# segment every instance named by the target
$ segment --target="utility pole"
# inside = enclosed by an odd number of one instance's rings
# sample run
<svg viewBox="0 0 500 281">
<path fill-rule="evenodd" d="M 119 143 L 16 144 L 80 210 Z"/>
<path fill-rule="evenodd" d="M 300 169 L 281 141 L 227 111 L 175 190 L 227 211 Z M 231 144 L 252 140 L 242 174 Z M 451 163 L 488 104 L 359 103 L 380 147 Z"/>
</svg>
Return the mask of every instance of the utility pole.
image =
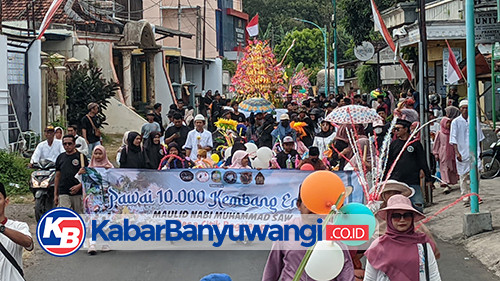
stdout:
<svg viewBox="0 0 500 281">
<path fill-rule="evenodd" d="M 336 0 L 332 0 L 333 10 L 333 25 L 334 31 L 333 29 L 334 43 L 334 63 L 335 81 L 335 95 L 338 96 L 338 75 L 337 56 L 337 34 L 336 15 Z"/>
<path fill-rule="evenodd" d="M 179 58 L 179 64 L 178 68 L 179 76 L 179 84 L 182 84 L 182 55 L 181 40 L 181 36 L 178 36 L 178 40 Z M 178 0 L 178 30 L 181 31 L 181 15 L 182 13 L 181 4 L 180 0 Z M 181 86 L 179 88 L 180 93 L 182 93 Z"/>
<path fill-rule="evenodd" d="M 206 90 L 205 89 L 205 75 L 206 51 L 206 6 L 206 1 L 208 0 L 204 0 L 203 13 L 203 36 L 202 55 L 202 91 Z"/>
<path fill-rule="evenodd" d="M 428 85 L 427 60 L 427 37 L 426 28 L 425 5 L 425 0 L 419 0 L 419 30 L 420 34 L 419 51 L 419 84 L 418 88 L 419 94 L 419 101 L 420 124 L 422 125 L 426 123 L 428 119 L 427 114 L 428 105 L 427 102 Z M 431 168 L 430 147 L 430 135 L 429 128 L 427 126 L 423 128 L 421 141 L 423 145 L 425 153 L 427 165 Z M 432 203 L 432 190 L 428 190 L 426 186 L 425 191 L 428 203 Z"/>
<path fill-rule="evenodd" d="M 474 12 L 474 0 L 466 0 L 465 5 L 466 42 L 467 85 L 469 133 L 469 152 L 471 161 L 470 165 L 470 185 L 471 193 L 479 193 L 478 178 L 478 170 L 477 166 L 478 162 L 477 148 L 477 105 L 476 100 L 477 96 L 476 81 L 475 40 L 475 30 L 474 23 L 475 25 Z M 479 213 L 479 205 L 477 196 L 471 196 L 471 213 Z M 496 89 L 492 89 L 493 92 Z"/>
<path fill-rule="evenodd" d="M 197 19 L 196 24 L 196 56 L 197 60 L 200 56 L 201 44 L 201 8 L 202 7 L 198 6 L 196 8 Z"/>
<path fill-rule="evenodd" d="M 331 70 L 330 72 L 329 58 L 331 57 L 331 53 L 329 49 L 328 51 L 328 56 L 327 54 L 328 60 L 327 59 L 328 64 L 327 69 L 327 74 L 326 74 L 328 78 L 328 83 L 327 87 L 330 91 L 330 79 L 331 81 L 330 76 L 331 78 L 330 74 Z M 329 34 L 330 29 L 327 25 L 327 31 L 326 29 L 327 35 L 327 39 L 330 39 Z M 328 43 L 327 44 L 328 46 Z"/>
</svg>

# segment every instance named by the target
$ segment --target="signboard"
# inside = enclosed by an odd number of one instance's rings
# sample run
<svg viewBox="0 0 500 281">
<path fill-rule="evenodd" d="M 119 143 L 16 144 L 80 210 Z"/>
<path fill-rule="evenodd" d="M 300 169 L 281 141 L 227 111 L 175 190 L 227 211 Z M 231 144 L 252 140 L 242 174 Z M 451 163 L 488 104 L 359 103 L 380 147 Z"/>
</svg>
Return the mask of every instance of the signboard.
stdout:
<svg viewBox="0 0 500 281">
<path fill-rule="evenodd" d="M 445 84 L 449 84 L 447 80 L 447 76 L 448 64 L 449 53 L 448 48 L 443 48 L 443 80 Z M 451 48 L 456 58 L 458 64 L 461 62 L 462 58 L 462 49 L 460 48 Z M 459 83 L 455 83 L 451 85 L 456 85 Z"/>
<path fill-rule="evenodd" d="M 338 68 L 337 71 L 337 81 L 338 81 L 337 85 L 340 86 L 344 86 L 344 84 L 345 84 L 343 80 L 345 79 L 345 75 L 344 68 Z"/>
<path fill-rule="evenodd" d="M 243 20 L 239 18 L 234 18 L 235 30 L 235 41 L 237 45 L 245 46 L 246 45 L 245 34 L 245 29 Z"/>
<path fill-rule="evenodd" d="M 495 10 L 483 11 L 475 11 L 475 41 L 478 45 L 478 43 L 491 43 L 495 42 L 500 41 L 500 23 L 497 23 L 497 13 L 496 8 Z"/>
<path fill-rule="evenodd" d="M 296 205 L 299 187 L 303 181 L 311 172 L 294 170 L 261 170 L 239 169 L 181 169 L 162 171 L 153 170 L 86 168 L 86 173 L 82 175 L 82 179 L 84 194 L 84 210 L 86 214 L 167 214 L 172 212 L 181 213 L 196 214 L 208 212 L 215 215 L 232 214 L 299 214 Z M 342 172 L 335 172 L 342 180 L 346 186 L 353 186 L 353 191 L 346 201 L 362 203 L 364 197 L 362 188 L 354 172 Z"/>
<path fill-rule="evenodd" d="M 374 46 L 369 42 L 365 41 L 363 41 L 361 45 L 359 45 L 355 48 L 354 49 L 354 53 L 356 57 L 357 58 L 362 61 L 366 61 L 370 60 L 373 56 L 375 52 Z"/>
</svg>

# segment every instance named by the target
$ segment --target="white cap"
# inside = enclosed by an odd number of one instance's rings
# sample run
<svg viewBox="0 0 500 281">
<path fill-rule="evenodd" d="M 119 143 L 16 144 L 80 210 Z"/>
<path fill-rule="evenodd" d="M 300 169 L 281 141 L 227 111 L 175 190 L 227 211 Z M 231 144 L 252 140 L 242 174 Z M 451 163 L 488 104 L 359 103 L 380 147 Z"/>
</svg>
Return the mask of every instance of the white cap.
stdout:
<svg viewBox="0 0 500 281">
<path fill-rule="evenodd" d="M 203 115 L 199 114 L 197 114 L 194 119 L 194 121 L 204 121 L 205 123 L 205 117 Z"/>
<path fill-rule="evenodd" d="M 463 107 L 464 106 L 468 106 L 468 100 L 466 99 L 462 99 L 464 100 L 461 100 L 459 104 L 459 108 Z"/>
<path fill-rule="evenodd" d="M 280 117 L 280 121 L 289 120 L 290 120 L 289 115 L 285 113 L 286 114 L 282 114 Z"/>
</svg>

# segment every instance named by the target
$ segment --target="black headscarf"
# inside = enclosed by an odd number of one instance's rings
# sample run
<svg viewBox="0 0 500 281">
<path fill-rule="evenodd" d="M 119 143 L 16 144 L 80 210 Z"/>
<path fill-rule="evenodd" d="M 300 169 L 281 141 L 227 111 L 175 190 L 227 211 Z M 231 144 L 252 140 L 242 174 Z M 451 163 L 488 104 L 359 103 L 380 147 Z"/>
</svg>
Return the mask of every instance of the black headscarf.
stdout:
<svg viewBox="0 0 500 281">
<path fill-rule="evenodd" d="M 161 136 L 161 132 L 152 132 L 147 140 L 145 144 L 145 150 L 146 162 L 147 168 L 153 169 L 157 169 L 163 156 L 162 151 L 161 145 L 160 143 L 156 144 L 153 142 L 154 138 L 158 136 L 159 137 Z"/>
<path fill-rule="evenodd" d="M 334 132 L 333 125 L 329 122 L 325 120 L 323 120 L 322 123 L 325 122 L 329 124 L 329 130 L 325 132 L 322 130 L 316 135 L 317 137 L 326 138 L 328 137 Z"/>
<path fill-rule="evenodd" d="M 141 147 L 133 144 L 136 137 L 140 134 L 136 132 L 129 132 L 127 139 L 127 145 L 121 154 L 120 161 L 120 168 L 146 168 L 146 164 L 145 157 L 144 153 Z"/>
</svg>

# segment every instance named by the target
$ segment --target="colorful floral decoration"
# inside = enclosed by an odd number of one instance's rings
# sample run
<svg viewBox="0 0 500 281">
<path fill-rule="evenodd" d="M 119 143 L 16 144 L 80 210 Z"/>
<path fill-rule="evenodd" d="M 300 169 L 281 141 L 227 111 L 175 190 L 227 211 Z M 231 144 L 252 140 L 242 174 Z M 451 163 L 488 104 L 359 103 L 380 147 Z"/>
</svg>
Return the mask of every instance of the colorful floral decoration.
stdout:
<svg viewBox="0 0 500 281">
<path fill-rule="evenodd" d="M 244 56 L 238 64 L 236 72 L 231 81 L 232 85 L 230 91 L 234 92 L 238 95 L 237 100 L 241 101 L 253 97 L 262 97 L 268 100 L 278 107 L 282 102 L 281 93 L 286 91 L 283 79 L 283 69 L 278 64 L 274 54 L 266 41 L 254 40 L 249 42 L 244 51 Z"/>
<path fill-rule="evenodd" d="M 288 83 L 288 91 L 282 94 L 284 98 L 287 94 L 292 94 L 293 100 L 300 104 L 308 98 L 307 90 L 311 87 L 311 85 L 307 75 L 306 74 L 303 68 L 298 71 L 294 72 L 289 80 L 285 71 L 285 79 Z"/>
</svg>

